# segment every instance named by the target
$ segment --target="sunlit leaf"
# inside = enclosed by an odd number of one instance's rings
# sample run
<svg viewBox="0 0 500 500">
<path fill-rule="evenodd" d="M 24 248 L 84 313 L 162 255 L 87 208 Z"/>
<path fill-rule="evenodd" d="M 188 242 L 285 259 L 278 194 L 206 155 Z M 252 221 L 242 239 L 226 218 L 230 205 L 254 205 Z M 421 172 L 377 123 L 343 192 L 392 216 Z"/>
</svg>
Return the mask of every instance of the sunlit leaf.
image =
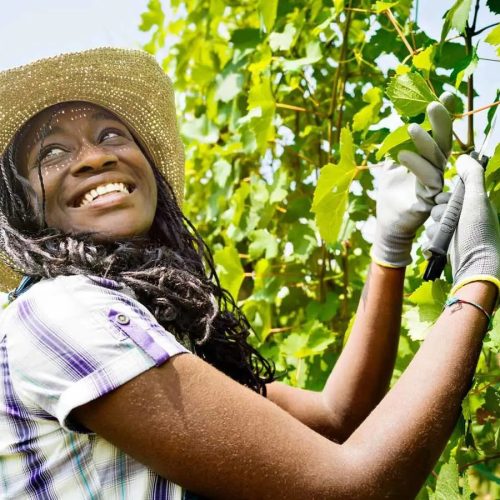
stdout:
<svg viewBox="0 0 500 500">
<path fill-rule="evenodd" d="M 409 336 L 414 340 L 423 340 L 429 329 L 437 319 L 442 312 L 443 306 L 446 300 L 449 287 L 443 280 L 437 280 L 432 282 L 424 282 L 410 295 L 408 299 L 413 306 L 408 309 L 404 314 L 405 323 L 409 331 Z"/>
<path fill-rule="evenodd" d="M 251 258 L 255 259 L 259 257 L 265 253 L 265 259 L 271 259 L 277 256 L 278 250 L 278 243 L 274 235 L 273 235 L 266 229 L 261 229 L 254 231 L 250 234 L 250 238 L 249 253 Z"/>
<path fill-rule="evenodd" d="M 261 24 L 265 29 L 267 33 L 271 32 L 275 22 L 276 18 L 278 4 L 278 0 L 261 0 L 259 6 L 261 18 Z"/>
<path fill-rule="evenodd" d="M 490 44 L 495 46 L 500 45 L 500 25 L 498 25 L 485 37 L 484 41 Z"/>
<path fill-rule="evenodd" d="M 431 70 L 433 66 L 433 62 L 435 51 L 435 46 L 431 45 L 426 48 L 422 51 L 417 54 L 412 58 L 412 62 L 415 67 L 426 72 L 426 75 Z"/>
<path fill-rule="evenodd" d="M 397 76 L 392 78 L 386 91 L 388 96 L 391 100 L 399 113 L 405 116 L 414 116 L 425 111 L 427 105 L 431 102 L 437 99 L 421 75 L 417 73 L 408 73 L 403 75 Z"/>
<path fill-rule="evenodd" d="M 216 99 L 224 102 L 228 102 L 234 99 L 235 96 L 242 90 L 243 82 L 243 75 L 240 73 L 230 73 L 221 79 L 217 86 L 217 90 L 215 96 Z"/>
<path fill-rule="evenodd" d="M 378 14 L 379 14 L 384 11 L 397 5 L 398 4 L 397 0 L 396 2 L 394 2 L 376 1 L 374 6 L 371 8 Z"/>
<path fill-rule="evenodd" d="M 475 70 L 479 62 L 479 58 L 477 52 L 475 48 L 473 48 L 472 52 L 469 54 L 462 60 L 457 63 L 451 75 L 451 79 L 455 79 L 455 87 L 458 88 L 463 80 L 466 80 Z"/>
<path fill-rule="evenodd" d="M 293 40 L 296 33 L 296 29 L 293 24 L 288 23 L 285 27 L 283 33 L 279 33 L 275 32 L 271 33 L 269 37 L 269 44 L 272 50 L 275 51 L 281 50 L 285 51 L 289 50 L 292 45 Z"/>
<path fill-rule="evenodd" d="M 306 65 L 315 63 L 321 59 L 322 55 L 320 45 L 317 41 L 312 41 L 307 44 L 306 49 L 306 57 L 294 60 L 284 60 L 282 64 L 284 71 L 295 71 L 301 68 Z"/>
<path fill-rule="evenodd" d="M 343 219 L 347 206 L 349 187 L 357 172 L 354 154 L 354 146 L 351 132 L 346 128 L 341 130 L 340 149 L 340 162 L 336 165 L 331 163 L 324 166 L 321 170 L 317 186 L 314 192 L 312 210 L 316 216 L 315 220 L 322 237 L 327 243 L 333 243 L 337 241 Z"/>
<path fill-rule="evenodd" d="M 440 470 L 436 485 L 436 490 L 432 500 L 463 500 L 463 498 L 459 491 L 459 476 L 458 467 L 455 460 L 451 459 L 449 463 L 443 465 Z"/>
<path fill-rule="evenodd" d="M 441 34 L 441 43 L 445 39 L 448 33 L 452 29 L 454 29 L 461 33 L 465 30 L 466 23 L 468 19 L 472 3 L 472 0 L 456 0 L 452 7 L 446 13 Z"/>
<path fill-rule="evenodd" d="M 186 139 L 199 141 L 198 142 L 207 144 L 214 143 L 218 140 L 219 132 L 216 126 L 205 115 L 198 118 L 185 121 L 181 128 L 181 133 Z"/>
<path fill-rule="evenodd" d="M 379 120 L 379 114 L 382 104 L 382 98 L 383 94 L 382 90 L 376 87 L 374 87 L 366 91 L 362 100 L 368 104 L 356 113 L 353 118 L 353 131 L 362 131 L 367 129 L 371 125 L 375 123 Z"/>
<path fill-rule="evenodd" d="M 214 260 L 216 264 L 218 273 L 222 287 L 228 290 L 233 297 L 237 297 L 244 278 L 244 272 L 238 252 L 233 246 L 228 246 L 220 250 L 219 250 L 214 253 Z"/>
</svg>

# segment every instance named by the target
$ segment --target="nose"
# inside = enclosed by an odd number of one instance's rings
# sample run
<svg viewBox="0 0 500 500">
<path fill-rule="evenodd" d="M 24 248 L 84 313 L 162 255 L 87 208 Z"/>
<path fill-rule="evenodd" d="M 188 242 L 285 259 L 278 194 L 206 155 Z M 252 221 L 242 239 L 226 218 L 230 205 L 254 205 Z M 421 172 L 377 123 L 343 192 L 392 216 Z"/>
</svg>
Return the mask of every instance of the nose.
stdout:
<svg viewBox="0 0 500 500">
<path fill-rule="evenodd" d="M 77 175 L 90 172 L 112 166 L 117 163 L 118 159 L 114 154 L 99 146 L 87 143 L 79 150 L 76 160 L 72 165 L 71 172 L 73 175 Z"/>
</svg>

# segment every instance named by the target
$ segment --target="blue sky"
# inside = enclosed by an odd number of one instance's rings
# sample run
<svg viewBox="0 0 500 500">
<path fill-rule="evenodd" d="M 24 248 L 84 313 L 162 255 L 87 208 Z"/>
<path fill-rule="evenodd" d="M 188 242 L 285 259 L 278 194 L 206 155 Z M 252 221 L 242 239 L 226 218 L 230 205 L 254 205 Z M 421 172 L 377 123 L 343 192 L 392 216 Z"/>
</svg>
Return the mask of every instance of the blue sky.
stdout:
<svg viewBox="0 0 500 500">
<path fill-rule="evenodd" d="M 0 70 L 26 63 L 39 58 L 53 55 L 63 52 L 80 50 L 104 45 L 137 48 L 148 40 L 148 35 L 138 30 L 140 15 L 146 8 L 147 0 L 4 0 L 0 20 Z M 476 87 L 480 96 L 476 101 L 475 108 L 493 101 L 496 91 L 500 86 L 500 74 L 500 63 L 481 60 L 475 75 Z M 451 0 L 445 2 L 436 0 L 420 0 L 418 21 L 431 36 L 438 39 L 442 23 L 441 16 L 447 5 L 451 5 Z M 479 48 L 479 56 L 498 59 L 493 48 L 486 44 L 481 44 Z M 483 26 L 496 20 L 484 7 L 479 25 Z M 477 115 L 478 129 L 482 129 L 486 112 Z M 463 124 L 457 123 L 456 128 L 462 136 Z M 477 143 L 481 142 L 482 134 L 478 132 Z M 500 135 L 495 141 L 500 142 Z"/>
</svg>

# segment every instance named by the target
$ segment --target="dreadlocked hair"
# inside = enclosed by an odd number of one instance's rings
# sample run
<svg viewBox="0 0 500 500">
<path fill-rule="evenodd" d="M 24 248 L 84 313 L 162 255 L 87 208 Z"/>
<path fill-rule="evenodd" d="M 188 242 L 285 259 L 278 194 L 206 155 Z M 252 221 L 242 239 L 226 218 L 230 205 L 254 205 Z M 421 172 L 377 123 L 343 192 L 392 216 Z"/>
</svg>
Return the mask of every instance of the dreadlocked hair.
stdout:
<svg viewBox="0 0 500 500">
<path fill-rule="evenodd" d="M 62 275 L 98 275 L 122 283 L 134 292 L 138 300 L 154 315 L 158 322 L 194 353 L 236 381 L 262 394 L 266 395 L 266 385 L 275 379 L 275 367 L 247 342 L 251 329 L 248 321 L 229 292 L 221 287 L 210 250 L 189 220 L 182 214 L 170 185 L 151 162 L 158 189 L 157 209 L 149 237 L 139 237 L 111 242 L 95 242 L 90 234 L 68 234 L 56 229 L 46 227 L 44 219 L 45 197 L 39 161 L 38 169 L 44 198 L 37 209 L 33 209 L 30 199 L 37 199 L 29 183 L 16 169 L 16 141 L 12 142 L 0 161 L 0 254 L 10 266 L 36 279 L 50 278 Z"/>
</svg>

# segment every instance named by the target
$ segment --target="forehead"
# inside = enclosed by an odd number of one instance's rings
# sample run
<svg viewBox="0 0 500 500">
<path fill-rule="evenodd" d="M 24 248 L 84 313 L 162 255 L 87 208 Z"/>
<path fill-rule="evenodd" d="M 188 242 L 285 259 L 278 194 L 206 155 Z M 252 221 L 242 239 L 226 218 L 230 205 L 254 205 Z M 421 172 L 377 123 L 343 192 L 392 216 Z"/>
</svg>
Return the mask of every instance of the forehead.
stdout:
<svg viewBox="0 0 500 500">
<path fill-rule="evenodd" d="M 38 141 L 42 137 L 56 128 L 65 125 L 69 125 L 78 121 L 87 119 L 96 121 L 110 119 L 122 122 L 117 116 L 110 111 L 96 104 L 77 101 L 58 104 L 45 109 L 30 119 L 23 127 L 20 131 L 18 137 L 18 146 L 22 149 L 28 148 Z"/>
</svg>

